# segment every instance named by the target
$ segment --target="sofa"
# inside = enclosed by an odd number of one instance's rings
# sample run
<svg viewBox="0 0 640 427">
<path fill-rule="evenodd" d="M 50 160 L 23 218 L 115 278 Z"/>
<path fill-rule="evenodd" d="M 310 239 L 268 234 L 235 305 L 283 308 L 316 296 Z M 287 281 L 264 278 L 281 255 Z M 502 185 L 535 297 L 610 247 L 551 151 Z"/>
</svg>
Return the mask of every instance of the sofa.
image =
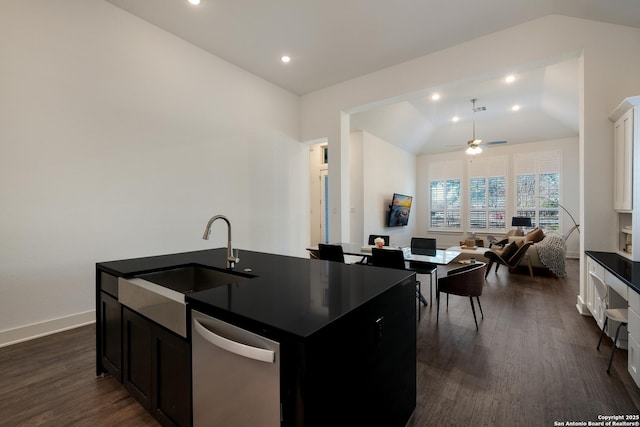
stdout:
<svg viewBox="0 0 640 427">
<path fill-rule="evenodd" d="M 508 236 L 508 242 L 503 249 L 497 249 L 494 251 L 500 253 L 506 250 L 509 245 L 514 244 L 520 247 L 524 242 L 533 241 L 520 265 L 526 265 L 529 263 L 533 268 L 542 269 L 549 271 L 558 277 L 562 277 L 566 276 L 565 264 L 566 250 L 566 242 L 565 237 L 557 233 L 551 232 L 545 232 L 541 229 L 537 228 L 524 236 Z"/>
</svg>

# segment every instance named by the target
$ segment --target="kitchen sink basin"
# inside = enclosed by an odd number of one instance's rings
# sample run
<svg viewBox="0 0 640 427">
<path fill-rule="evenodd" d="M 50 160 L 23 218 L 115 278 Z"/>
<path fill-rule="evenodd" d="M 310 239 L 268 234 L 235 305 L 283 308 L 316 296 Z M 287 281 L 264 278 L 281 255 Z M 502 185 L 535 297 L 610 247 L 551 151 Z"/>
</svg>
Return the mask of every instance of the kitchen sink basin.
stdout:
<svg viewBox="0 0 640 427">
<path fill-rule="evenodd" d="M 189 265 L 166 270 L 158 271 L 135 276 L 148 281 L 184 294 L 200 291 L 226 285 L 237 284 L 251 279 L 251 277 L 244 276 L 195 265 Z"/>
<path fill-rule="evenodd" d="M 185 295 L 190 293 L 228 285 L 235 285 L 251 279 L 253 276 L 242 275 L 195 265 L 189 265 L 137 275 L 132 278 L 118 278 L 118 301 L 129 308 L 184 337 L 187 337 L 187 313 Z"/>
</svg>

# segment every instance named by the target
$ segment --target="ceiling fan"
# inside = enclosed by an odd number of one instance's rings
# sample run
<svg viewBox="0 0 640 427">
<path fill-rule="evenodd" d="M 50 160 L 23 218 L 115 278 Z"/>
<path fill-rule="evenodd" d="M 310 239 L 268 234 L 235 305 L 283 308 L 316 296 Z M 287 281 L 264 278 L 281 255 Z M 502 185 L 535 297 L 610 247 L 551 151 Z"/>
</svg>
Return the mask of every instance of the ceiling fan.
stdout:
<svg viewBox="0 0 640 427">
<path fill-rule="evenodd" d="M 478 111 L 485 111 L 487 107 L 476 107 L 477 98 L 470 99 L 472 103 L 473 119 L 473 132 L 472 139 L 467 141 L 468 148 L 466 149 L 466 153 L 471 155 L 475 155 L 481 153 L 482 149 L 479 145 L 490 145 L 503 144 L 508 141 L 494 141 L 483 143 L 482 144 L 482 140 L 476 138 L 475 131 L 475 113 Z"/>
</svg>

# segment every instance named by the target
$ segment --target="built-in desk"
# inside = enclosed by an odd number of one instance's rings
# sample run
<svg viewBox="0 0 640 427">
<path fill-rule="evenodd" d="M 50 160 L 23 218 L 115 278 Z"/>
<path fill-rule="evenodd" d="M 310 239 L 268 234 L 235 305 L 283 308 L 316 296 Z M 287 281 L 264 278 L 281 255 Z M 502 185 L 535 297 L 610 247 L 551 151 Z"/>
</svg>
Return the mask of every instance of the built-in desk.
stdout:
<svg viewBox="0 0 640 427">
<path fill-rule="evenodd" d="M 636 383 L 640 388 L 640 262 L 634 262 L 615 253 L 606 252 L 586 251 L 587 259 L 587 275 L 585 279 L 586 288 L 584 297 L 584 301 L 590 313 L 595 319 L 599 327 L 603 328 L 605 307 L 601 306 L 597 298 L 588 273 L 593 271 L 610 289 L 609 308 L 629 308 L 629 316 L 628 333 L 625 338 L 619 338 L 617 346 L 628 349 L 628 370 Z M 611 336 L 618 325 L 614 322 L 608 322 L 606 333 Z"/>
</svg>

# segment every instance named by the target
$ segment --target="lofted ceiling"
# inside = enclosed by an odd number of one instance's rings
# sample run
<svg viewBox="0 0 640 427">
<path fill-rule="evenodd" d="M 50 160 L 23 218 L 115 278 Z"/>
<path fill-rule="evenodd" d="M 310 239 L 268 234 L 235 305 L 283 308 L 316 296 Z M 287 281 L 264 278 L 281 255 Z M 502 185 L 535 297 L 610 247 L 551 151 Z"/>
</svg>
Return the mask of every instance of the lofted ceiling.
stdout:
<svg viewBox="0 0 640 427">
<path fill-rule="evenodd" d="M 186 0 L 105 0 L 110 3 L 260 77 L 294 93 L 302 95 L 528 21 L 551 14 L 563 15 L 640 28 L 640 0 L 482 0 L 451 0 L 445 1 L 389 0 L 201 0 L 201 5 L 193 6 Z M 352 114 L 350 128 L 364 130 L 412 153 L 423 154 L 464 149 L 472 133 L 472 98 L 478 98 L 477 106 L 485 106 L 487 110 L 476 113 L 476 136 L 484 141 L 505 140 L 510 144 L 576 136 L 578 132 L 578 58 L 566 58 L 539 68 L 521 71 L 511 85 L 505 84 L 502 76 L 468 82 L 455 82 L 436 89 L 443 97 L 437 102 L 430 100 L 430 91 L 408 96 L 399 102 Z M 280 60 L 281 55 L 290 55 L 291 63 L 283 64 Z M 519 112 L 509 110 L 515 104 L 522 106 Z M 461 118 L 456 124 L 450 121 L 455 114 Z"/>
</svg>

